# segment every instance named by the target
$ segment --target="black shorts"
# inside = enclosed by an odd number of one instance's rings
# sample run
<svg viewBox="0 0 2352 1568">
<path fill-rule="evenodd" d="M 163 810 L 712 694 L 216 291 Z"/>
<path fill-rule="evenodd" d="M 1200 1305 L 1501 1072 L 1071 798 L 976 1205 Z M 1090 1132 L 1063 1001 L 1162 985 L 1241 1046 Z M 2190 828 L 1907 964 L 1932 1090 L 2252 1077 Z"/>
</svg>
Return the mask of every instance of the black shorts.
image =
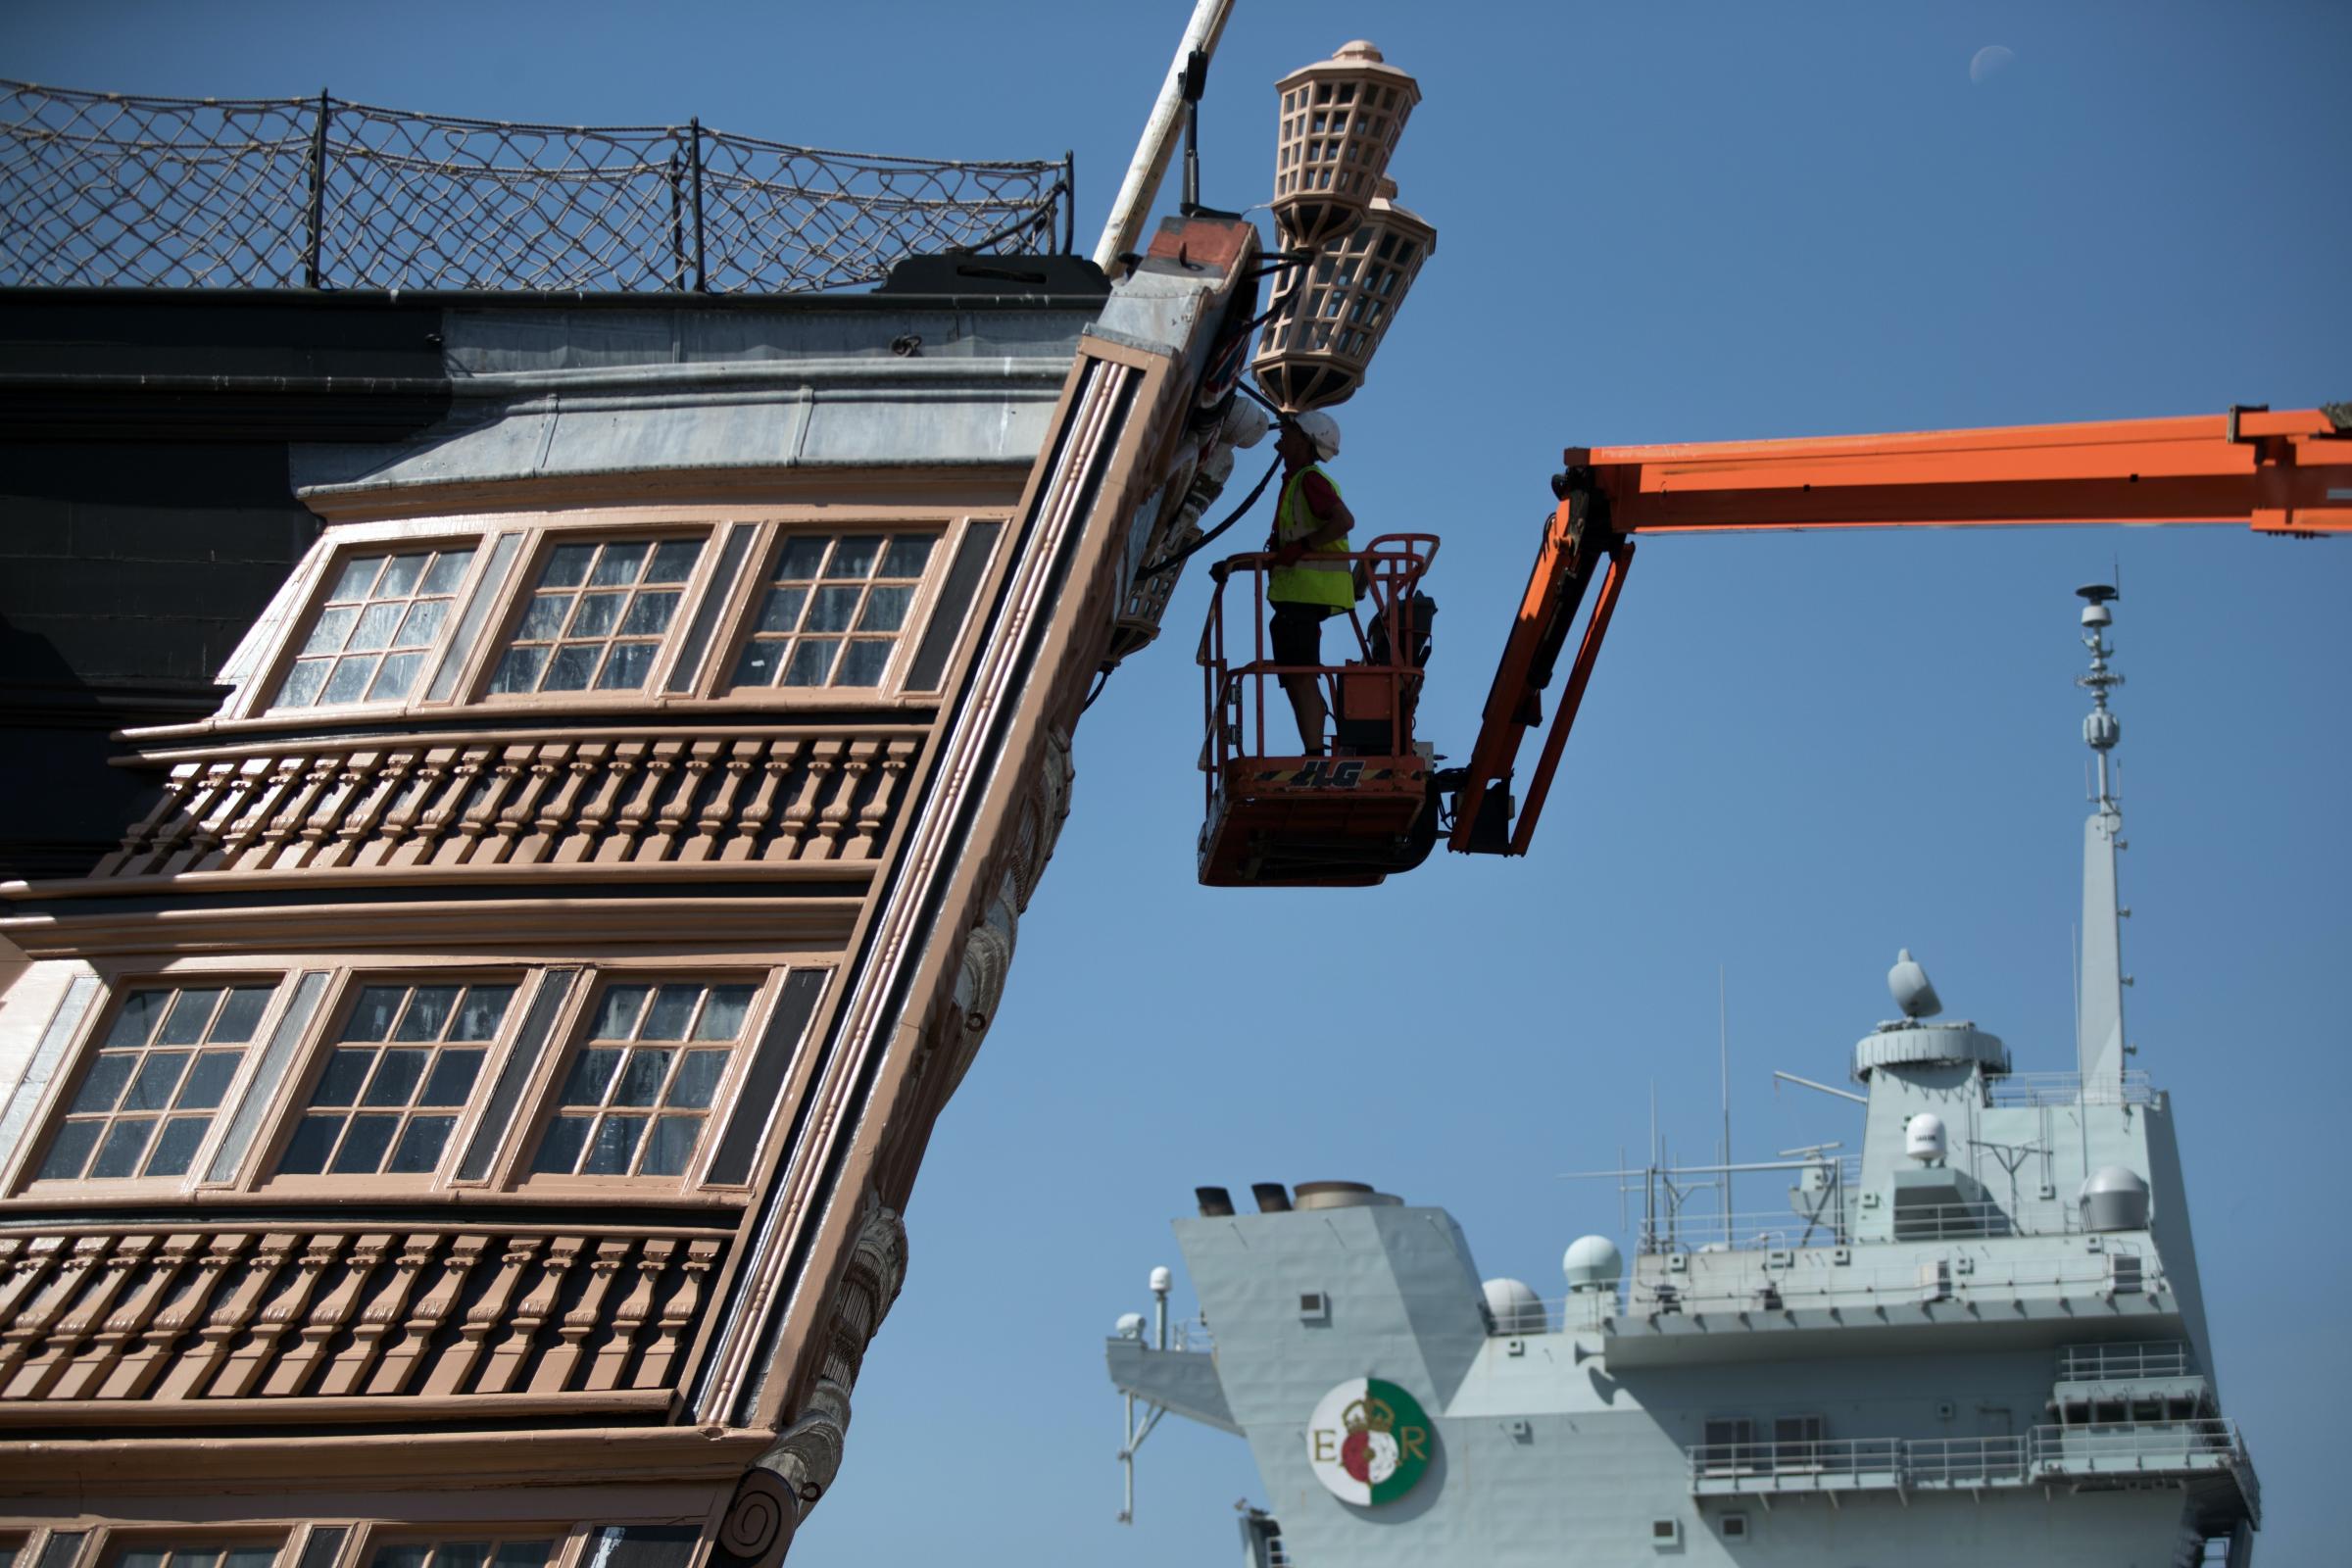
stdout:
<svg viewBox="0 0 2352 1568">
<path fill-rule="evenodd" d="M 1274 662 L 1280 665 L 1313 666 L 1321 664 L 1320 640 L 1322 624 L 1332 612 L 1323 606 L 1298 603 L 1277 602 L 1273 607 L 1270 624 L 1270 646 Z"/>
</svg>

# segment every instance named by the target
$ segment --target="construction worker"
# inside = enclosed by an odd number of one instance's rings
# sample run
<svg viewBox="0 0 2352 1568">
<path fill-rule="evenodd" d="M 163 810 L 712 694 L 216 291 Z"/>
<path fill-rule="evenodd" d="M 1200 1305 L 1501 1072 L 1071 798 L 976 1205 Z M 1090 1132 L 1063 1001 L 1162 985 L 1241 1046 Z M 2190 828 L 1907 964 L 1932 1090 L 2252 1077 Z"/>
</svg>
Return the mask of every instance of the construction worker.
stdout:
<svg viewBox="0 0 2352 1568">
<path fill-rule="evenodd" d="M 1344 559 L 1317 560 L 1347 555 L 1353 516 L 1320 464 L 1335 459 L 1340 449 L 1340 427 L 1328 414 L 1312 411 L 1281 418 L 1277 442 L 1284 477 L 1267 545 L 1274 562 L 1266 592 L 1272 608 L 1269 638 L 1274 663 L 1283 666 L 1320 666 L 1322 621 L 1351 609 L 1356 597 L 1353 564 Z M 1278 677 L 1293 706 L 1304 754 L 1320 757 L 1328 710 L 1318 673 L 1303 671 Z"/>
</svg>

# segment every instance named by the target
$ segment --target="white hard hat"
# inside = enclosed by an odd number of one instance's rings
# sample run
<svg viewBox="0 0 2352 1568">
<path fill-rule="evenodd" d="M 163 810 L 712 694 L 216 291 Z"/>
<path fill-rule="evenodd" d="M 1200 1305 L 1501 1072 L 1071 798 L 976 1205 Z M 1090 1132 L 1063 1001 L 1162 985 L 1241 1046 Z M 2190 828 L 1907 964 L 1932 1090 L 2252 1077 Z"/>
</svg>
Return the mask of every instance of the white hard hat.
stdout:
<svg viewBox="0 0 2352 1568">
<path fill-rule="evenodd" d="M 1327 414 L 1320 411 L 1309 411 L 1290 416 L 1292 422 L 1310 440 L 1320 459 L 1327 461 L 1337 457 L 1341 448 L 1341 430 L 1335 419 Z"/>
</svg>

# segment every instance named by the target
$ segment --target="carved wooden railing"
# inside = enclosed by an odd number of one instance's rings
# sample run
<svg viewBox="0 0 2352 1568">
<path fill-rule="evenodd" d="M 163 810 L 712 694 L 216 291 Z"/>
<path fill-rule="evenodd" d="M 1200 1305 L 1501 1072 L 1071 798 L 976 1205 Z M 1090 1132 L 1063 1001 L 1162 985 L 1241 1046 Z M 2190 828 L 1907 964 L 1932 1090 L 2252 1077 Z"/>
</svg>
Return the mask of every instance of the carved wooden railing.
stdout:
<svg viewBox="0 0 2352 1568">
<path fill-rule="evenodd" d="M 162 801 L 92 873 L 98 877 L 161 876 L 187 872 L 406 871 L 497 867 L 693 864 L 713 867 L 875 860 L 894 821 L 920 741 L 904 731 L 731 730 L 539 735 L 489 734 L 292 743 L 269 741 L 171 756 Z"/>
<path fill-rule="evenodd" d="M 0 1237 L 0 1425 L 42 1424 L 64 1418 L 202 1420 L 209 1409 L 227 1417 L 265 1404 L 288 1413 L 384 1411 L 383 1399 L 431 1401 L 456 1414 L 490 1415 L 502 1404 L 591 1408 L 641 1403 L 674 1385 L 726 1246 L 724 1233 L 671 1227 L 627 1229 L 561 1224 L 471 1227 L 362 1224 L 122 1229 L 98 1234 L 76 1227 Z"/>
</svg>

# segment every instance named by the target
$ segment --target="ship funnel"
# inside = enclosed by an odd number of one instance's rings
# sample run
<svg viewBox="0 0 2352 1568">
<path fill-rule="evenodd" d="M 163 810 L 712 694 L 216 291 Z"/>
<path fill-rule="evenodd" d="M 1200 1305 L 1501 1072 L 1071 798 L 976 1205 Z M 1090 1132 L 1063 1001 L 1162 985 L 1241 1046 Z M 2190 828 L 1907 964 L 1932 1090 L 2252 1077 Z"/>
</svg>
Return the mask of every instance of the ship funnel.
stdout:
<svg viewBox="0 0 2352 1568">
<path fill-rule="evenodd" d="M 1894 1001 L 1905 1017 L 1914 1019 L 1931 1017 L 1942 1010 L 1942 1003 L 1923 967 L 1913 957 L 1908 949 L 1898 950 L 1898 959 L 1887 973 L 1887 984 Z"/>
</svg>

